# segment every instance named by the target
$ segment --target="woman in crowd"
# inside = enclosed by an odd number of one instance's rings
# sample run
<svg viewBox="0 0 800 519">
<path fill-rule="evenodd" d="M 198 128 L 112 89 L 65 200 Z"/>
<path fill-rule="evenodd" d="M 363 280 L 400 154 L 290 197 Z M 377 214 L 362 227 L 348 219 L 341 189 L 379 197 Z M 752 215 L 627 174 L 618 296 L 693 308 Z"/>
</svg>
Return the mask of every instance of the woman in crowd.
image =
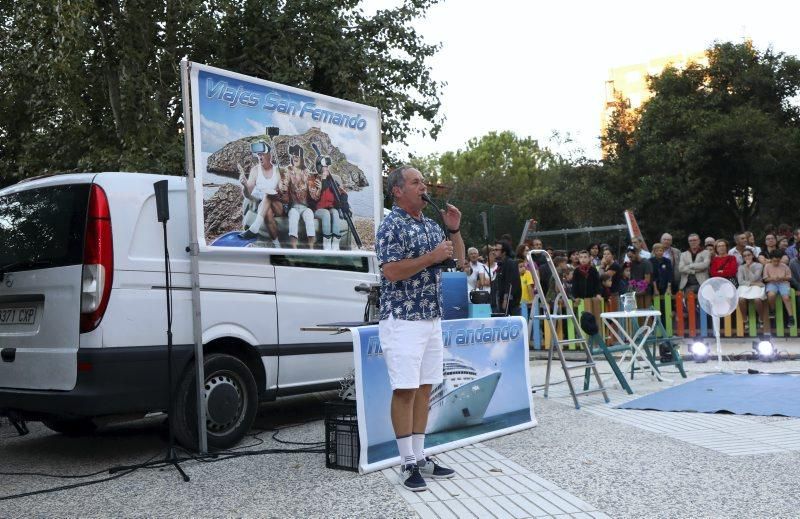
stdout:
<svg viewBox="0 0 800 519">
<path fill-rule="evenodd" d="M 755 260 L 755 255 L 750 249 L 746 249 L 742 254 L 744 263 L 738 267 L 737 278 L 739 286 L 737 290 L 739 299 L 739 307 L 745 323 L 748 322 L 748 302 L 753 300 L 760 323 L 758 333 L 764 333 L 763 325 L 767 322 L 767 316 L 764 312 L 767 308 L 764 302 L 765 293 L 764 284 L 762 279 L 763 273 L 763 267 L 759 262 Z"/>
<path fill-rule="evenodd" d="M 570 266 L 574 269 L 576 268 L 580 265 L 579 256 L 579 251 L 575 250 L 570 250 L 568 253 L 568 262 Z"/>
<path fill-rule="evenodd" d="M 654 296 L 669 294 L 671 293 L 671 287 L 673 279 L 673 267 L 672 263 L 669 259 L 664 257 L 664 246 L 660 243 L 655 243 L 652 249 L 653 255 L 649 260 L 653 267 L 653 272 L 651 286 Z"/>
<path fill-rule="evenodd" d="M 737 283 L 736 277 L 738 270 L 738 263 L 735 256 L 728 254 L 728 242 L 723 239 L 718 239 L 714 245 L 715 254 L 711 259 L 709 270 L 709 277 L 721 277 L 727 279 L 735 284 Z"/>
<path fill-rule="evenodd" d="M 531 272 L 533 267 L 528 261 L 528 255 L 530 248 L 528 244 L 523 243 L 517 247 L 515 254 L 515 260 L 524 260 L 526 267 Z"/>
<path fill-rule="evenodd" d="M 608 286 L 611 296 L 620 294 L 620 284 L 622 276 L 622 267 L 615 259 L 613 252 L 610 248 L 605 248 L 603 251 L 600 265 L 598 269 L 600 273 L 611 275 L 611 283 L 609 287 Z"/>
<path fill-rule="evenodd" d="M 769 263 L 773 252 L 781 250 L 783 252 L 778 246 L 778 242 L 775 233 L 768 233 L 765 237 L 765 245 L 761 250 L 758 256 L 758 261 L 763 265 Z M 788 256 L 783 253 L 780 260 L 780 261 L 788 266 L 789 260 Z"/>
<path fill-rule="evenodd" d="M 596 268 L 598 268 L 601 262 L 601 258 L 600 247 L 599 243 L 594 243 L 589 245 L 588 251 L 590 256 L 591 264 Z"/>
</svg>

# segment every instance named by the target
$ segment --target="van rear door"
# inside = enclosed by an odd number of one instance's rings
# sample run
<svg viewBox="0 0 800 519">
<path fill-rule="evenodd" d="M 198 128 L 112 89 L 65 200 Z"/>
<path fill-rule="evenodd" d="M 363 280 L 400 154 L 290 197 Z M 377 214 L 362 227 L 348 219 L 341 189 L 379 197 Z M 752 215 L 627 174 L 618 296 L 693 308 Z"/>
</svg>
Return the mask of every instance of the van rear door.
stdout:
<svg viewBox="0 0 800 519">
<path fill-rule="evenodd" d="M 87 213 L 91 184 L 43 185 L 37 182 L 29 188 L 18 186 L 0 191 L 0 352 L 0 387 L 20 389 L 72 390 L 76 384 L 81 302 L 82 264 Z"/>
</svg>

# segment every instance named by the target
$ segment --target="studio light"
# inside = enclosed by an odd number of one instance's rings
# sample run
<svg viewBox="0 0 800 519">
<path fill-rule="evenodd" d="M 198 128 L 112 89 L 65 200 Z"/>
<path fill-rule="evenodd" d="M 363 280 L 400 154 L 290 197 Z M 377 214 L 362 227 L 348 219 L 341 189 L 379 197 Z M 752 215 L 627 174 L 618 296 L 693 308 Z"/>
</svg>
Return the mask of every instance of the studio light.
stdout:
<svg viewBox="0 0 800 519">
<path fill-rule="evenodd" d="M 700 341 L 697 341 L 691 344 L 690 349 L 694 362 L 699 363 L 703 363 L 708 360 L 709 352 L 709 347 L 705 343 Z"/>
<path fill-rule="evenodd" d="M 770 362 L 776 359 L 777 355 L 777 351 L 771 341 L 764 339 L 766 340 L 754 341 L 753 344 L 753 349 L 759 360 L 766 362 Z"/>
</svg>

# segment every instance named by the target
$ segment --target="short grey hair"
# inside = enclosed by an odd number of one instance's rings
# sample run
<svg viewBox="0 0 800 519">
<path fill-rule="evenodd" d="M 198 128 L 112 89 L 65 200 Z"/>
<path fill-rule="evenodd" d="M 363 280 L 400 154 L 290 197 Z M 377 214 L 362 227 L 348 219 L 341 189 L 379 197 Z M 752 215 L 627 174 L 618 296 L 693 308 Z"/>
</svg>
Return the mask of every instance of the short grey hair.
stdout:
<svg viewBox="0 0 800 519">
<path fill-rule="evenodd" d="M 696 233 L 692 233 L 687 236 L 687 239 L 689 239 L 693 237 L 700 239 L 700 236 Z"/>
<path fill-rule="evenodd" d="M 413 167 L 409 165 L 403 165 L 391 171 L 387 178 L 387 183 L 386 187 L 388 196 L 391 196 L 394 200 L 394 188 L 397 187 L 403 189 L 405 182 L 404 173 L 408 170 L 413 169 Z"/>
<path fill-rule="evenodd" d="M 474 247 L 471 247 L 467 250 L 467 254 L 472 254 L 473 252 L 477 254 L 479 253 L 478 249 Z"/>
<path fill-rule="evenodd" d="M 666 238 L 671 239 L 673 238 L 671 234 L 667 233 L 663 233 L 661 237 L 661 240 L 664 240 Z"/>
</svg>

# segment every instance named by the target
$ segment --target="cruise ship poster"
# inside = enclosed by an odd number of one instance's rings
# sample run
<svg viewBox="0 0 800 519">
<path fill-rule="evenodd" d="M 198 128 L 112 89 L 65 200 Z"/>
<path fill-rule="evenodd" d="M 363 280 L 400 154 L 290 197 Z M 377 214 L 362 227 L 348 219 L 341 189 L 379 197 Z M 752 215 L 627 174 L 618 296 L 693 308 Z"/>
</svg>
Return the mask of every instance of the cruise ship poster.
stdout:
<svg viewBox="0 0 800 519">
<path fill-rule="evenodd" d="M 426 453 L 433 454 L 535 426 L 536 422 L 530 389 L 527 325 L 521 317 L 451 320 L 442 322 L 444 346 L 443 382 L 432 388 L 426 437 Z M 400 463 L 389 412 L 392 393 L 378 335 L 377 325 L 353 329 L 359 435 L 361 444 L 359 470 L 364 473 L 385 468 Z"/>
</svg>

